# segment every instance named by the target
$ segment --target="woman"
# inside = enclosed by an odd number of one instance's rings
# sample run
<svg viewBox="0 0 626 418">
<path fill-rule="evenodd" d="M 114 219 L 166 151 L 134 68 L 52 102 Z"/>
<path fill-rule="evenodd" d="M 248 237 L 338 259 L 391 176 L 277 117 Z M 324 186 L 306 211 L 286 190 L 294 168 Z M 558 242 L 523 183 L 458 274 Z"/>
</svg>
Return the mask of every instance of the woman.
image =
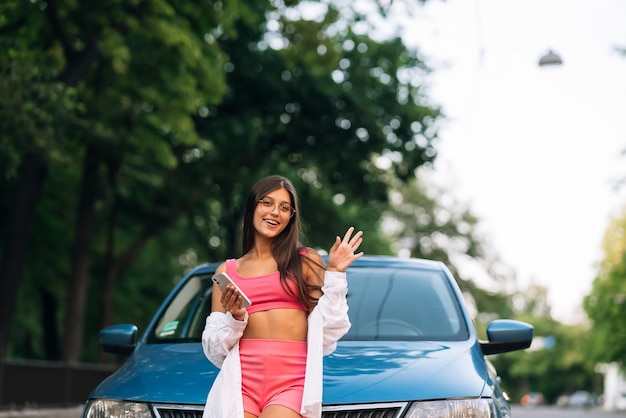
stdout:
<svg viewBox="0 0 626 418">
<path fill-rule="evenodd" d="M 244 309 L 242 297 L 231 284 L 223 292 L 213 284 L 212 312 L 207 318 L 202 340 L 204 353 L 211 362 L 221 369 L 209 393 L 203 418 L 265 418 L 320 417 L 322 397 L 322 357 L 334 352 L 337 341 L 351 328 L 347 313 L 345 268 L 364 254 L 356 252 L 362 242 L 362 232 L 350 227 L 342 239 L 338 235 L 328 255 L 328 267 L 315 250 L 300 246 L 301 223 L 296 192 L 290 181 L 280 176 L 268 176 L 258 181 L 252 189 L 245 206 L 243 236 L 243 254 L 240 258 L 227 260 L 217 268 L 216 273 L 226 272 L 253 303 Z"/>
</svg>

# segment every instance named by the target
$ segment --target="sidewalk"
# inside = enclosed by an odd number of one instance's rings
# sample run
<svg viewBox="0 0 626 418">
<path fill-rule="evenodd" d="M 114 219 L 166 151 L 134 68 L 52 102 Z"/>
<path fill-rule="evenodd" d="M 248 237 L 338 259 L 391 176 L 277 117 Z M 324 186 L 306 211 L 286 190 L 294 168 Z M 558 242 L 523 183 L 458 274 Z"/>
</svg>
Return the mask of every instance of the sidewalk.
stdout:
<svg viewBox="0 0 626 418">
<path fill-rule="evenodd" d="M 74 407 L 58 408 L 26 408 L 11 410 L 0 410 L 0 418 L 80 418 L 82 413 L 83 405 L 78 405 Z"/>
</svg>

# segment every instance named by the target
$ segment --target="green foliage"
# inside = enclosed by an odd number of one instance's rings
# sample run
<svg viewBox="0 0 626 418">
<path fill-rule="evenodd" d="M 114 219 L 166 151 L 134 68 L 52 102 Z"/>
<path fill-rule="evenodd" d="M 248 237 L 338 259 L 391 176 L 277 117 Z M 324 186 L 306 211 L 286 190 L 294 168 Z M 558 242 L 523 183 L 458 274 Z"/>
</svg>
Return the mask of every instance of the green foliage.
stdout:
<svg viewBox="0 0 626 418">
<path fill-rule="evenodd" d="M 626 316 L 626 241 L 624 240 L 626 228 L 626 208 L 624 208 L 621 215 L 613 217 L 605 233 L 603 242 L 604 258 L 599 272 L 593 283 L 591 292 L 584 300 L 583 305 L 589 317 L 593 323 L 592 334 L 593 338 L 597 343 L 592 348 L 592 354 L 595 361 L 607 363 L 614 362 L 626 369 L 626 326 L 623 320 Z"/>
<path fill-rule="evenodd" d="M 70 248 L 73 232 L 71 227 L 73 220 L 72 212 L 67 209 L 76 205 L 75 187 L 80 174 L 77 167 L 69 163 L 67 159 L 53 163 L 38 206 L 33 227 L 36 232 L 33 236 L 15 308 L 15 321 L 12 329 L 9 355 L 40 359 L 60 360 L 60 339 L 62 334 L 63 306 L 62 302 L 66 296 L 69 266 L 68 248 Z"/>
<path fill-rule="evenodd" d="M 593 357 L 596 361 L 609 363 L 614 362 L 618 363 L 622 368 L 626 368 L 626 327 L 623 320 L 626 316 L 626 255 L 621 262 L 613 266 L 605 275 L 599 276 L 594 280 L 591 293 L 585 298 L 584 303 L 585 310 L 594 323 L 593 336 L 594 340 L 602 343 L 594 346 L 592 351 Z"/>
<path fill-rule="evenodd" d="M 331 9 L 322 19 L 313 21 L 288 19 L 280 14 L 275 20 L 278 30 L 265 34 L 254 27 L 238 27 L 238 37 L 227 41 L 224 46 L 229 52 L 228 75 L 229 93 L 221 105 L 208 108 L 206 115 L 197 120 L 198 131 L 215 145 L 211 153 L 201 152 L 197 160 L 204 167 L 220 166 L 220 170 L 211 172 L 216 184 L 220 185 L 221 200 L 229 204 L 223 208 L 222 225 L 236 221 L 240 214 L 231 212 L 240 205 L 241 196 L 258 177 L 271 173 L 281 173 L 292 179 L 300 192 L 303 204 L 302 213 L 309 225 L 309 244 L 326 250 L 335 234 L 344 230 L 347 224 L 354 224 L 373 239 L 365 244 L 365 251 L 389 252 L 388 242 L 377 233 L 380 212 L 386 203 L 389 186 L 386 171 L 377 167 L 374 162 L 382 155 L 393 154 L 391 161 L 396 176 L 401 175 L 403 180 L 409 178 L 417 167 L 434 158 L 435 154 L 431 141 L 434 137 L 434 123 L 439 114 L 438 109 L 415 105 L 421 98 L 419 89 L 400 77 L 405 68 L 419 69 L 419 60 L 398 41 L 377 42 L 349 31 L 333 32 L 329 30 L 339 16 Z M 398 89 L 410 90 L 409 100 L 399 100 Z M 236 254 L 237 245 L 228 247 L 227 253 Z M 208 219 L 216 214 L 208 212 L 204 217 Z M 238 173 L 237 179 L 232 178 L 231 173 Z"/>
<path fill-rule="evenodd" d="M 23 46 L 21 41 L 0 37 L 0 101 L 0 176 L 4 179 L 10 181 L 14 180 L 23 157 L 28 151 L 43 150 L 50 159 L 63 160 L 65 151 L 74 149 L 72 135 L 83 128 L 84 124 L 80 110 L 80 105 L 73 89 L 65 89 L 63 85 L 56 80 L 45 58 L 28 51 L 22 51 Z"/>
<path fill-rule="evenodd" d="M 3 134 L 0 140 L 2 175 L 2 214 L 10 213 L 11 197 L 18 192 L 17 169 L 27 153 L 37 150 L 50 166 L 41 207 L 54 200 L 62 209 L 62 216 L 54 219 L 55 211 L 37 213 L 33 222 L 42 228 L 30 246 L 29 259 L 33 264 L 25 273 L 23 289 L 40 289 L 58 299 L 56 306 L 42 304 L 25 314 L 24 318 L 57 316 L 40 310 L 47 305 L 62 318 L 65 310 L 60 301 L 74 302 L 74 297 L 65 297 L 72 268 L 66 261 L 81 264 L 68 250 L 73 246 L 92 248 L 93 282 L 99 289 L 114 286 L 115 276 L 130 264 L 150 238 L 158 234 L 158 228 L 172 223 L 181 213 L 181 196 L 192 193 L 197 183 L 182 188 L 173 181 L 186 147 L 198 147 L 207 142 L 197 135 L 193 120 L 203 106 L 218 103 L 226 92 L 224 69 L 225 55 L 218 37 L 236 35 L 233 21 L 260 22 L 264 11 L 236 1 L 227 4 L 209 2 L 192 5 L 188 2 L 159 0 L 147 2 L 117 2 L 105 4 L 57 3 L 6 1 L 0 5 L 0 121 Z M 53 358 L 63 330 L 53 329 L 59 336 L 42 344 L 31 343 L 35 322 L 29 319 L 26 328 L 12 329 L 18 334 L 12 347 L 33 356 Z M 81 161 L 88 145 L 93 151 L 96 178 L 95 205 L 77 209 Z M 93 212 L 96 220 L 92 242 L 74 242 L 75 219 L 88 219 Z M 52 251 L 57 257 L 46 266 L 42 239 L 51 234 L 55 225 L 63 222 L 64 232 Z M 48 276 L 44 269 L 56 272 L 52 293 L 39 281 Z M 97 318 L 99 309 L 107 302 L 91 302 L 86 317 Z M 47 188 L 58 175 L 66 175 L 59 192 Z M 22 350 L 22 341 L 40 348 Z M 18 306 L 30 307 L 38 301 L 31 297 L 32 301 Z M 82 328 L 82 315 L 72 326 Z M 8 252 L 8 243 L 2 242 L 4 253 Z M 90 321 L 91 330 L 97 330 L 98 325 Z M 88 339 L 92 341 L 94 331 L 88 331 Z M 23 312 L 16 312 L 18 323 Z"/>
<path fill-rule="evenodd" d="M 598 376 L 595 371 L 595 363 L 589 358 L 589 342 L 586 336 L 590 330 L 581 325 L 572 326 L 562 324 L 548 317 L 522 316 L 517 319 L 533 324 L 535 345 L 527 350 L 502 354 L 491 358 L 502 378 L 505 388 L 514 402 L 518 402 L 522 395 L 529 391 L 541 392 L 548 403 L 555 403 L 560 395 L 569 394 L 576 390 L 585 390 L 598 393 Z M 550 340 L 554 341 L 554 345 L 545 346 L 542 342 Z"/>
</svg>

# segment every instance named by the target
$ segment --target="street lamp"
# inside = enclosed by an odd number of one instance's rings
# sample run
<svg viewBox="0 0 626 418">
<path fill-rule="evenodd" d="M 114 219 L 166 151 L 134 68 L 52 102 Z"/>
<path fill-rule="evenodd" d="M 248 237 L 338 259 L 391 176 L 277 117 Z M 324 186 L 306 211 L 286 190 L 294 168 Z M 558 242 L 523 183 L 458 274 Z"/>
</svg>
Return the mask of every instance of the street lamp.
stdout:
<svg viewBox="0 0 626 418">
<path fill-rule="evenodd" d="M 560 56 L 550 49 L 546 54 L 541 57 L 538 64 L 540 67 L 545 66 L 556 65 L 560 65 L 564 64 Z"/>
</svg>

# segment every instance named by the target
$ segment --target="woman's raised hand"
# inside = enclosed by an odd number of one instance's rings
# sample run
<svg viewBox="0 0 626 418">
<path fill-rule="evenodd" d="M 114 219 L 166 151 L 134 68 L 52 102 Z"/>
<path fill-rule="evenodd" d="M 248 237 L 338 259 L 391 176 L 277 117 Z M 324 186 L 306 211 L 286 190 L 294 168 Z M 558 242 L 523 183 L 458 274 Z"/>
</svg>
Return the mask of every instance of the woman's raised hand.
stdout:
<svg viewBox="0 0 626 418">
<path fill-rule="evenodd" d="M 363 255 L 363 252 L 356 253 L 363 240 L 362 238 L 363 232 L 359 230 L 353 237 L 354 227 L 349 227 L 342 240 L 338 235 L 328 255 L 328 271 L 343 271 L 352 264 L 353 261 L 359 258 Z"/>
</svg>

